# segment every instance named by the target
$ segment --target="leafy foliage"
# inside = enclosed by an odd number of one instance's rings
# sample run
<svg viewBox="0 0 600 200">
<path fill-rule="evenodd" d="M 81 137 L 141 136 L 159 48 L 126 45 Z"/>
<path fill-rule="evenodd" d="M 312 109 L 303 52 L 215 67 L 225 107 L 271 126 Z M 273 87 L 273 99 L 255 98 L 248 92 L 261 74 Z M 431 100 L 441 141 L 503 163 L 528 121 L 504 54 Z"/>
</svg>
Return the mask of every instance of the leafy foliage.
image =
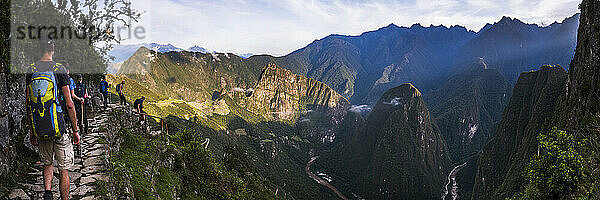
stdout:
<svg viewBox="0 0 600 200">
<path fill-rule="evenodd" d="M 586 140 L 576 140 L 574 136 L 569 134 L 565 131 L 561 131 L 555 127 L 548 133 L 538 135 L 539 145 L 539 154 L 533 156 L 529 163 L 526 171 L 529 184 L 525 192 L 524 197 L 528 199 L 564 199 L 577 189 L 580 184 L 586 179 L 588 174 L 585 167 L 585 160 L 582 154 L 587 142 Z"/>
<path fill-rule="evenodd" d="M 274 199 L 273 192 L 267 187 L 268 183 L 255 172 L 251 162 L 244 162 L 246 168 L 240 169 L 231 165 L 232 161 L 238 161 L 248 159 L 247 157 L 237 157 L 247 154 L 239 148 L 235 153 L 229 153 L 227 159 L 231 162 L 220 162 L 216 160 L 210 151 L 204 148 L 203 139 L 189 129 L 180 131 L 167 137 L 156 137 L 140 134 L 139 129 L 134 127 L 132 128 L 122 128 L 118 137 L 122 140 L 119 151 L 116 155 L 111 156 L 113 179 L 111 183 L 118 189 L 117 193 L 118 197 L 133 197 L 139 199 L 174 199 L 178 197 L 186 199 Z M 132 191 L 124 190 L 130 187 Z"/>
</svg>

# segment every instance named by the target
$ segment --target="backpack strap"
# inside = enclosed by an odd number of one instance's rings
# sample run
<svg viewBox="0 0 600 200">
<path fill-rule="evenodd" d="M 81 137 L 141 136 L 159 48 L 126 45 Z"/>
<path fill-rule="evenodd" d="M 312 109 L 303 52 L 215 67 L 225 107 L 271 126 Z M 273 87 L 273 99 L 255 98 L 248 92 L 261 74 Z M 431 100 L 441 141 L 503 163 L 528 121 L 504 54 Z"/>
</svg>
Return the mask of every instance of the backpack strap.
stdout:
<svg viewBox="0 0 600 200">
<path fill-rule="evenodd" d="M 34 62 L 31 64 L 30 65 L 27 70 L 30 72 L 28 73 L 33 73 L 37 72 L 37 69 L 35 65 L 35 62 Z"/>
<path fill-rule="evenodd" d="M 63 98 L 64 94 L 63 94 L 61 89 L 63 89 L 58 86 L 57 74 L 58 70 L 63 66 L 59 63 L 55 62 L 55 63 L 52 68 L 54 78 L 55 94 L 54 104 L 55 104 L 60 107 L 59 101 L 59 97 Z M 61 96 L 58 95 L 60 94 Z"/>
<path fill-rule="evenodd" d="M 55 72 L 59 71 L 57 70 L 61 68 L 59 67 L 62 67 L 62 64 L 58 63 L 54 63 L 56 64 L 53 66 L 53 71 Z"/>
</svg>

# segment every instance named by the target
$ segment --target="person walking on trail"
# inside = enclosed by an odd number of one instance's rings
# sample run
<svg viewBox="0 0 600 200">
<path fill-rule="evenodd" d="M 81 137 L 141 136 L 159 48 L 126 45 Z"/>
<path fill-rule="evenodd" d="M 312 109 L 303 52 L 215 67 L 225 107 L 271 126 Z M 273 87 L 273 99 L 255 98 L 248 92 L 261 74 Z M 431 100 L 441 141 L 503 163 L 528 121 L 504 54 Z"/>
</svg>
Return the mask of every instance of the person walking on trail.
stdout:
<svg viewBox="0 0 600 200">
<path fill-rule="evenodd" d="M 126 105 L 126 101 L 123 91 L 125 83 L 125 81 L 122 81 L 121 83 L 116 86 L 116 90 L 119 96 L 121 105 Z"/>
<path fill-rule="evenodd" d="M 40 49 L 42 52 L 42 56 L 40 60 L 33 63 L 27 68 L 26 79 L 26 92 L 25 90 L 27 116 L 30 123 L 30 141 L 32 145 L 39 147 L 39 154 L 44 166 L 43 172 L 44 186 L 45 191 L 43 196 L 45 200 L 53 199 L 52 189 L 53 169 L 53 163 L 56 158 L 59 171 L 59 186 L 61 199 L 65 200 L 69 198 L 70 184 L 68 172 L 72 167 L 74 163 L 73 147 L 69 135 L 66 130 L 65 120 L 63 116 L 64 111 L 61 106 L 59 95 L 63 95 L 67 112 L 71 123 L 73 144 L 80 144 L 79 130 L 76 121 L 76 114 L 69 87 L 69 80 L 66 69 L 59 63 L 53 62 L 54 46 L 54 41 L 47 39 L 40 39 Z"/>
<path fill-rule="evenodd" d="M 140 115 L 140 121 L 145 121 L 145 113 L 143 109 L 144 108 L 143 103 L 144 99 L 145 101 L 145 96 L 142 96 L 142 97 L 135 100 L 134 104 L 134 108 Z"/>
<path fill-rule="evenodd" d="M 103 77 L 102 80 L 99 85 L 100 89 L 100 93 L 101 93 L 104 106 L 105 110 L 107 107 L 109 98 L 108 94 L 108 90 L 109 86 L 108 82 L 106 81 L 106 77 Z"/>
<path fill-rule="evenodd" d="M 69 63 L 64 62 L 65 65 L 67 70 L 67 75 L 69 78 L 70 83 L 69 86 L 70 91 L 71 95 L 71 99 L 75 102 L 77 101 L 81 101 L 84 99 L 81 97 L 79 97 L 75 94 L 76 84 L 70 74 L 70 67 Z M 74 156 L 81 157 L 81 145 L 76 145 L 75 152 Z M 83 127 L 82 122 L 77 117 L 78 121 L 78 125 L 79 127 Z M 61 96 L 61 102 L 64 102 L 64 96 L 62 95 L 58 95 Z M 66 120 L 69 120 L 69 116 L 67 112 L 67 115 L 64 116 Z M 64 103 L 61 103 L 62 107 L 65 107 Z M 77 114 L 77 116 L 81 117 L 81 114 Z M 77 105 L 76 107 L 76 114 L 77 112 Z"/>
<path fill-rule="evenodd" d="M 84 105 L 86 105 L 86 98 L 88 97 L 87 88 L 86 84 L 83 83 L 83 77 L 80 73 L 77 77 L 77 80 L 75 90 L 75 94 L 78 98 L 74 100 L 75 106 L 76 112 L 77 110 L 78 121 L 84 133 L 85 133 L 87 129 L 87 125 L 85 124 L 86 120 L 85 118 L 86 116 L 84 108 Z"/>
<path fill-rule="evenodd" d="M 76 85 L 75 81 L 73 79 L 70 75 L 70 68 L 69 63 L 65 63 L 65 64 L 67 71 L 67 75 L 69 78 L 69 87 L 71 95 L 71 97 L 73 100 L 77 100 L 81 101 L 81 98 L 76 95 L 74 91 L 75 91 Z"/>
<path fill-rule="evenodd" d="M 69 76 L 69 88 L 72 100 L 76 100 L 80 98 L 76 96 L 74 91 L 76 86 L 75 82 L 72 77 L 71 79 L 69 65 L 68 63 L 64 63 L 66 67 L 67 73 L 68 78 Z M 65 100 L 64 99 L 64 95 L 59 95 L 61 106 L 62 107 L 66 107 L 66 105 L 64 105 Z M 69 113 L 64 113 L 67 115 L 64 115 L 65 120 L 68 121 L 69 119 Z M 69 125 L 68 123 L 67 125 Z"/>
</svg>

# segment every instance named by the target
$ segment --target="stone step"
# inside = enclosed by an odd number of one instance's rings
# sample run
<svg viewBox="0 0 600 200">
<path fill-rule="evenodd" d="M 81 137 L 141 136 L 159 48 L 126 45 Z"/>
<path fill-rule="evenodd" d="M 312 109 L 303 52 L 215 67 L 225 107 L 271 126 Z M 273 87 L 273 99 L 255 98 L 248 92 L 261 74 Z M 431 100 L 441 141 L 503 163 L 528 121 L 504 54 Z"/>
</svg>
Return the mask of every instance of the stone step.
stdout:
<svg viewBox="0 0 600 200">
<path fill-rule="evenodd" d="M 17 188 L 18 189 L 13 189 L 8 196 L 9 199 L 14 199 L 29 200 L 31 199 L 23 189 Z"/>
<path fill-rule="evenodd" d="M 108 146 L 105 144 L 101 144 L 95 143 L 97 144 L 93 144 L 85 145 L 83 149 L 83 152 L 86 153 L 96 150 L 101 149 L 106 149 Z"/>
<path fill-rule="evenodd" d="M 84 165 L 85 167 L 94 166 L 105 166 L 105 159 L 101 157 L 92 157 L 84 160 Z"/>
<path fill-rule="evenodd" d="M 76 189 L 73 191 L 72 191 L 71 195 L 76 196 L 86 196 L 87 194 L 91 194 L 94 190 L 93 186 L 83 185 L 81 185 Z"/>
<path fill-rule="evenodd" d="M 89 152 L 84 154 L 85 157 L 92 157 L 104 155 L 107 153 L 102 149 L 97 149 L 93 151 L 91 151 Z"/>
<path fill-rule="evenodd" d="M 81 171 L 82 174 L 89 175 L 98 173 L 101 170 L 105 168 L 102 166 L 90 166 L 83 168 Z"/>
</svg>

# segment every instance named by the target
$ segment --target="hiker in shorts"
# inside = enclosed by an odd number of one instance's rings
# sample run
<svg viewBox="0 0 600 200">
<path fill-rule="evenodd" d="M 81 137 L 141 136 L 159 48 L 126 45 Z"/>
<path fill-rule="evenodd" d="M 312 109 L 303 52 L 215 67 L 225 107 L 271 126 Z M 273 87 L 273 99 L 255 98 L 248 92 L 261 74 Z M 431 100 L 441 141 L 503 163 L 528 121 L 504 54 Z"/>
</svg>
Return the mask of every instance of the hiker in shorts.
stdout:
<svg viewBox="0 0 600 200">
<path fill-rule="evenodd" d="M 30 123 L 30 141 L 32 145 L 39 147 L 39 154 L 44 165 L 43 174 L 45 191 L 43 195 L 44 200 L 49 200 L 53 198 L 52 189 L 53 169 L 53 161 L 57 161 L 60 176 L 59 181 L 59 188 L 62 200 L 69 199 L 70 184 L 68 172 L 72 167 L 74 162 L 73 148 L 70 135 L 67 133 L 63 113 L 68 112 L 71 125 L 72 125 L 72 137 L 75 144 L 79 144 L 79 130 L 76 121 L 76 114 L 69 87 L 69 79 L 66 68 L 59 63 L 53 62 L 54 46 L 54 42 L 50 39 L 40 39 L 40 49 L 42 52 L 42 56 L 40 60 L 33 63 L 27 68 L 26 79 L 26 107 L 28 120 Z M 64 104 L 66 108 L 62 108 L 59 96 L 64 95 Z"/>
<path fill-rule="evenodd" d="M 108 106 L 109 96 L 108 91 L 109 85 L 107 81 L 106 82 L 106 77 L 103 77 L 102 80 L 99 85 L 100 93 L 101 93 L 104 106 L 105 110 Z"/>
<path fill-rule="evenodd" d="M 123 91 L 125 83 L 125 81 L 122 81 L 121 83 L 116 86 L 116 90 L 119 96 L 121 105 L 126 105 L 126 101 Z"/>
</svg>

